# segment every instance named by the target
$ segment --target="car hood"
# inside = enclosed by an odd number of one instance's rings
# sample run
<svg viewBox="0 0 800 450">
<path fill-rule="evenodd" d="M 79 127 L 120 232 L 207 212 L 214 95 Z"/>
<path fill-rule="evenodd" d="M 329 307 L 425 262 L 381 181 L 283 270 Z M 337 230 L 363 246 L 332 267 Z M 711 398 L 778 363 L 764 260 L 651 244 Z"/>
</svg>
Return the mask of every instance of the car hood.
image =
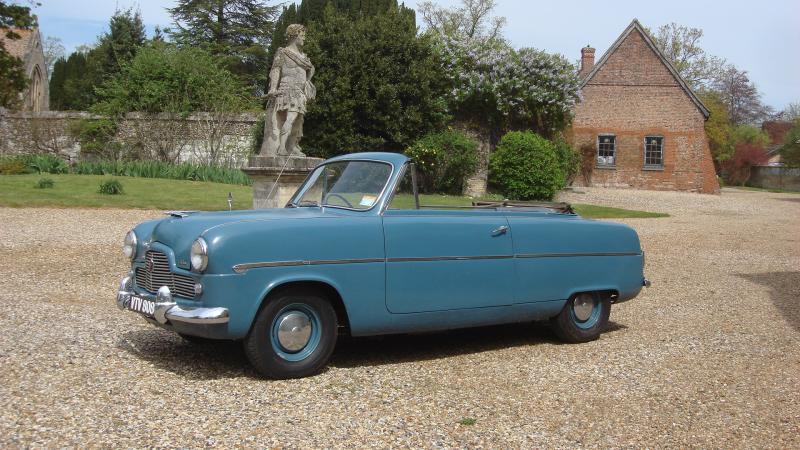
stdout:
<svg viewBox="0 0 800 450">
<path fill-rule="evenodd" d="M 198 212 L 176 213 L 157 222 L 150 235 L 150 241 L 163 244 L 171 248 L 179 259 L 188 260 L 188 253 L 193 242 L 207 231 L 215 227 L 243 222 L 272 220 L 303 219 L 340 215 L 328 208 L 321 208 L 305 207 L 303 208 L 283 208 L 259 210 L 231 211 L 202 213 Z"/>
</svg>

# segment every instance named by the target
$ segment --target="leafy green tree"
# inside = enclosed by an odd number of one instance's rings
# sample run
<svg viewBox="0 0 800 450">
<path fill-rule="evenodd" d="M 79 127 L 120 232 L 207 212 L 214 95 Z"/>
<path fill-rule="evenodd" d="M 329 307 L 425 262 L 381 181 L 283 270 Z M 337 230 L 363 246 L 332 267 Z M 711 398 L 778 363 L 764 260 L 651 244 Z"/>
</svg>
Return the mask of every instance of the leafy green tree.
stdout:
<svg viewBox="0 0 800 450">
<path fill-rule="evenodd" d="M 733 126 L 731 137 L 734 145 L 745 144 L 750 144 L 764 149 L 770 142 L 769 135 L 761 129 L 751 125 L 739 125 L 734 127 Z"/>
<path fill-rule="evenodd" d="M 719 94 L 713 91 L 703 91 L 700 95 L 701 100 L 709 110 L 710 114 L 708 119 L 705 123 L 705 129 L 713 159 L 718 168 L 720 163 L 729 159 L 733 156 L 735 145 L 733 138 L 733 128 L 729 120 L 728 111 Z"/>
<path fill-rule="evenodd" d="M 270 62 L 277 49 L 287 44 L 285 33 L 288 26 L 294 23 L 302 24 L 308 26 L 312 22 L 321 22 L 324 18 L 326 7 L 330 6 L 335 11 L 353 18 L 363 18 L 385 13 L 398 8 L 397 0 L 302 0 L 299 4 L 291 3 L 283 8 L 282 12 L 276 22 L 267 58 Z M 407 13 L 414 14 L 409 9 Z"/>
<path fill-rule="evenodd" d="M 94 81 L 89 75 L 89 69 L 87 61 L 87 53 L 83 51 L 75 51 L 67 59 L 62 58 L 56 61 L 50 79 L 50 108 L 56 110 L 88 110 L 95 100 Z"/>
<path fill-rule="evenodd" d="M 0 107 L 13 108 L 19 106 L 19 93 L 23 91 L 27 84 L 22 61 L 18 58 L 9 54 L 0 40 Z M 4 33 L 6 39 L 13 40 L 21 38 L 18 34 L 13 31 L 14 28 L 28 29 L 36 25 L 36 18 L 32 15 L 29 7 L 20 6 L 4 1 L 0 1 L 0 32 Z"/>
<path fill-rule="evenodd" d="M 794 167 L 800 167 L 800 119 L 795 119 L 794 125 L 785 136 L 785 139 L 783 145 L 780 150 L 781 159 L 787 166 Z"/>
<path fill-rule="evenodd" d="M 270 5 L 264 0 L 178 0 L 176 6 L 168 9 L 175 24 L 175 29 L 170 31 L 171 38 L 179 45 L 186 47 L 200 47 L 222 60 L 223 64 L 227 69 L 236 74 L 255 91 L 259 92 L 265 88 L 269 64 L 267 51 L 273 32 L 274 20 L 278 13 L 279 7 Z"/>
<path fill-rule="evenodd" d="M 394 5 L 384 13 L 356 17 L 337 11 L 332 4 L 327 7 L 321 20 L 311 22 L 305 49 L 317 69 L 314 79 L 318 94 L 305 117 L 306 150 L 313 155 L 326 156 L 365 150 L 403 151 L 419 137 L 442 128 L 447 119 L 446 106 L 443 101 L 445 85 L 440 72 L 441 65 L 428 37 L 417 36 L 414 12 L 392 0 Z"/>
<path fill-rule="evenodd" d="M 210 111 L 222 108 L 237 112 L 248 107 L 249 103 L 241 85 L 235 76 L 222 66 L 218 59 L 206 51 L 198 48 L 180 48 L 164 43 L 155 43 L 139 50 L 134 58 L 116 75 L 103 84 L 98 90 L 101 99 L 94 107 L 92 111 L 113 117 L 117 117 L 131 111 L 150 113 L 167 113 L 186 114 L 198 111 Z"/>
<path fill-rule="evenodd" d="M 89 55 L 89 59 L 99 66 L 100 78 L 105 79 L 119 73 L 127 62 L 131 61 L 138 51 L 144 44 L 146 40 L 146 34 L 140 11 L 126 10 L 118 10 L 111 18 L 109 24 L 109 31 L 100 37 L 97 47 Z"/>
<path fill-rule="evenodd" d="M 115 12 L 109 21 L 109 30 L 99 37 L 95 47 L 78 49 L 65 60 L 59 60 L 54 65 L 50 83 L 51 108 L 66 110 L 88 110 L 98 99 L 96 89 L 109 79 L 117 75 L 127 63 L 133 59 L 138 51 L 146 42 L 145 30 L 140 13 L 129 9 Z"/>
</svg>

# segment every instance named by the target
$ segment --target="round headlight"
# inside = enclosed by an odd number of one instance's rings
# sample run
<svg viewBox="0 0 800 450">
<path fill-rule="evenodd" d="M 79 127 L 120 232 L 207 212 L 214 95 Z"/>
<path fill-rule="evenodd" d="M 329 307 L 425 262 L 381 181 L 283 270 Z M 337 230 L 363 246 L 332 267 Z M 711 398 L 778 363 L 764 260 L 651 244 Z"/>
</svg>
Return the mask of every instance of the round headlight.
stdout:
<svg viewBox="0 0 800 450">
<path fill-rule="evenodd" d="M 190 255 L 191 266 L 193 271 L 200 272 L 205 270 L 208 264 L 208 249 L 206 241 L 202 238 L 198 238 L 192 245 Z"/>
<path fill-rule="evenodd" d="M 125 256 L 132 260 L 135 259 L 137 250 L 137 237 L 133 230 L 130 230 L 126 235 L 124 240 L 123 251 Z"/>
</svg>

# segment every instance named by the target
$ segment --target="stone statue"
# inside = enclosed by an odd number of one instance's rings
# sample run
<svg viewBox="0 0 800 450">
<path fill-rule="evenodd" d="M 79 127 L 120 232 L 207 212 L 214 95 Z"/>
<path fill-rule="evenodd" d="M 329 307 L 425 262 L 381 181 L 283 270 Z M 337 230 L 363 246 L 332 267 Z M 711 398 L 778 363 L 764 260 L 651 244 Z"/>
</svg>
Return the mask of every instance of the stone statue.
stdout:
<svg viewBox="0 0 800 450">
<path fill-rule="evenodd" d="M 259 154 L 265 156 L 290 156 L 305 157 L 298 144 L 301 137 L 304 117 L 308 101 L 316 97 L 316 89 L 310 80 L 314 74 L 314 67 L 309 59 L 302 51 L 306 33 L 305 26 L 298 24 L 292 24 L 287 27 L 286 34 L 289 44 L 276 52 L 269 75 L 270 81 L 267 95 L 266 118 L 263 143 Z"/>
</svg>

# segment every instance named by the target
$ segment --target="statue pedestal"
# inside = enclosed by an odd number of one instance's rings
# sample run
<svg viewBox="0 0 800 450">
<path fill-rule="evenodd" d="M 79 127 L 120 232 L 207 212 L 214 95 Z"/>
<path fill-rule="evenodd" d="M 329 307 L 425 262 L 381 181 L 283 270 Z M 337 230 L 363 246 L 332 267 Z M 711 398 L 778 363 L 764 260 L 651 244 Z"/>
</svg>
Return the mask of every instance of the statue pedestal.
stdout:
<svg viewBox="0 0 800 450">
<path fill-rule="evenodd" d="M 310 172 L 324 160 L 320 158 L 272 156 L 253 156 L 249 158 L 247 166 L 241 169 L 253 180 L 253 209 L 276 208 L 281 208 L 285 206 Z"/>
</svg>

